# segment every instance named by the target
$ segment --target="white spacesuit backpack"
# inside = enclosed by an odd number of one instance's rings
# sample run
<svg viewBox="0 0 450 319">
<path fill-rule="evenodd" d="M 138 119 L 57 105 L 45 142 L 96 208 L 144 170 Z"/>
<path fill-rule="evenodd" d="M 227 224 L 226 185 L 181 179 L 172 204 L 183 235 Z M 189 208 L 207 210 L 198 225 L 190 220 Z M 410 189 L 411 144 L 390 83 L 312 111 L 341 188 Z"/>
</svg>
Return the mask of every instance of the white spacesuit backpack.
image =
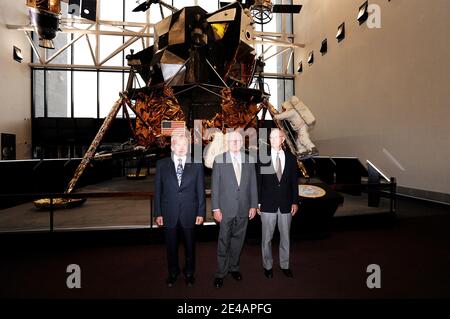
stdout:
<svg viewBox="0 0 450 319">
<path fill-rule="evenodd" d="M 225 152 L 228 151 L 228 145 L 226 142 L 226 137 L 227 135 L 219 131 L 213 133 L 213 141 L 206 146 L 204 153 L 204 158 L 205 166 L 212 169 L 215 157 L 220 154 Z"/>
<path fill-rule="evenodd" d="M 294 108 L 299 114 L 307 125 L 310 126 L 314 124 L 316 120 L 314 116 L 307 106 L 295 96 L 292 96 L 290 100 L 291 104 L 295 107 Z"/>
</svg>

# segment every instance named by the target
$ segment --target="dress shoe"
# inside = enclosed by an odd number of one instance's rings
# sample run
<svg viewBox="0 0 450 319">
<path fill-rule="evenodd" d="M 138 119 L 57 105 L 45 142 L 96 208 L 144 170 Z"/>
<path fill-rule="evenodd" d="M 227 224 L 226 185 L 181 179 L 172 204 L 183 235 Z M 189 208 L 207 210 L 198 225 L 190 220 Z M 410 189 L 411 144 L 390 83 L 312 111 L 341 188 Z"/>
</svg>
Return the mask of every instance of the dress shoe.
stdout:
<svg viewBox="0 0 450 319">
<path fill-rule="evenodd" d="M 166 285 L 167 283 L 168 287 L 172 287 L 174 286 L 177 279 L 177 275 L 169 275 L 166 280 Z"/>
<path fill-rule="evenodd" d="M 293 273 L 292 273 L 291 269 L 287 268 L 289 269 L 281 269 L 283 273 L 286 277 L 292 278 L 293 277 Z"/>
<path fill-rule="evenodd" d="M 215 278 L 214 283 L 215 288 L 221 288 L 223 285 L 223 278 Z"/>
<path fill-rule="evenodd" d="M 234 271 L 230 272 L 234 280 L 235 279 L 236 281 L 240 281 L 242 280 L 242 276 L 240 272 L 238 271 Z"/>
<path fill-rule="evenodd" d="M 195 281 L 195 277 L 192 275 L 187 275 L 186 277 L 185 275 L 185 280 L 186 284 L 188 287 L 192 287 L 193 286 Z"/>
<path fill-rule="evenodd" d="M 273 278 L 273 273 L 272 269 L 264 269 L 264 273 L 265 277 L 269 279 Z"/>
</svg>

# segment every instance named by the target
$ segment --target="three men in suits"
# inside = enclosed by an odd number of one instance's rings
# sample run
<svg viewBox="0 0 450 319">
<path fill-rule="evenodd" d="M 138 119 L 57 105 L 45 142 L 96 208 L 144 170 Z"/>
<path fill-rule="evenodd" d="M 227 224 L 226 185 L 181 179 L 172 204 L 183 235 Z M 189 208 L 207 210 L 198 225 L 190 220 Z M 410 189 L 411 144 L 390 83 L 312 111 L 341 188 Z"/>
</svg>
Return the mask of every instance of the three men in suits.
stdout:
<svg viewBox="0 0 450 319">
<path fill-rule="evenodd" d="M 168 268 L 169 273 L 166 282 L 170 288 L 174 285 L 180 272 L 178 260 L 178 231 L 182 232 L 184 238 L 185 258 L 185 265 L 183 270 L 187 286 L 193 286 L 195 279 L 195 258 L 194 227 L 203 223 L 206 211 L 205 206 L 204 172 L 202 163 L 196 163 L 188 156 L 189 138 L 183 129 L 182 133 L 175 131 L 171 138 L 171 144 L 172 156 L 158 161 L 156 167 L 154 209 L 157 225 L 164 228 L 167 252 Z"/>
<path fill-rule="evenodd" d="M 214 283 L 215 288 L 219 288 L 223 286 L 223 279 L 229 272 L 235 280 L 242 280 L 242 276 L 240 272 L 239 265 L 240 256 L 244 241 L 249 218 L 252 219 L 256 216 L 256 209 L 258 204 L 257 181 L 255 165 L 248 155 L 241 151 L 242 147 L 244 143 L 242 135 L 236 131 L 227 134 L 227 140 L 229 151 L 217 156 L 214 161 L 212 174 L 211 201 L 214 219 L 220 224 L 220 229 L 218 238 L 217 255 L 217 266 Z"/>
<path fill-rule="evenodd" d="M 280 234 L 279 256 L 280 266 L 283 273 L 288 277 L 294 277 L 289 264 L 290 240 L 290 228 L 292 217 L 298 212 L 298 177 L 296 159 L 291 153 L 282 149 L 282 145 L 285 140 L 284 132 L 278 129 L 273 129 L 270 134 L 270 142 L 271 148 L 269 153 L 270 163 L 264 163 L 258 162 L 258 180 L 259 202 L 260 206 L 257 212 L 261 215 L 262 229 L 262 258 L 265 276 L 269 279 L 273 277 L 272 239 L 277 223 Z"/>
</svg>

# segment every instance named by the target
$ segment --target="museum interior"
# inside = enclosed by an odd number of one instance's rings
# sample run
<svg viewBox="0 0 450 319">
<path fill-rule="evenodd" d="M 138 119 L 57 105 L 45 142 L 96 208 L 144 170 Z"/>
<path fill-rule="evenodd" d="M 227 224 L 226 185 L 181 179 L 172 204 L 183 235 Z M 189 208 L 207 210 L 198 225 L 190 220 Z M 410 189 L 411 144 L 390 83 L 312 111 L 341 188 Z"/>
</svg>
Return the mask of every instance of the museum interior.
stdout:
<svg viewBox="0 0 450 319">
<path fill-rule="evenodd" d="M 450 298 L 450 25 L 448 0 L 258 0 L 252 1 L 180 0 L 17 0 L 0 2 L 0 205 L 0 298 L 55 299 L 227 299 L 411 299 Z M 261 257 L 261 216 L 250 219 L 240 260 L 243 282 L 227 280 L 219 291 L 213 285 L 219 227 L 212 214 L 211 178 L 213 157 L 227 150 L 223 143 L 227 129 L 243 129 L 246 152 L 258 154 L 269 145 L 268 132 L 276 127 L 286 134 L 284 149 L 295 157 L 298 171 L 298 212 L 292 217 L 290 257 L 294 278 L 284 277 L 278 266 L 280 231 L 274 230 L 274 278 L 265 278 Z M 192 134 L 190 151 L 199 154 L 204 170 L 206 216 L 203 225 L 195 225 L 196 249 L 196 282 L 192 288 L 178 281 L 174 288 L 166 285 L 167 266 L 164 228 L 155 223 L 155 178 L 157 162 L 171 154 L 171 134 L 180 127 Z M 65 282 L 73 263 L 81 268 L 81 288 L 69 289 Z M 381 273 L 381 283 L 372 287 L 369 283 L 374 264 Z"/>
</svg>

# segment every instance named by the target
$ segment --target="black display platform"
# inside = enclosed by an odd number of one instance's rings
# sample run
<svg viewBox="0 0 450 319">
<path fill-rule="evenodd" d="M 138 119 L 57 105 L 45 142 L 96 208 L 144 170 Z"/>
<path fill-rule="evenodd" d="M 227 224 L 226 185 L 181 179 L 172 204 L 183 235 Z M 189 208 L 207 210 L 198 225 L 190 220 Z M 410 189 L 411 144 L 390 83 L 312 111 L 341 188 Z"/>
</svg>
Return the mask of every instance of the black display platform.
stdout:
<svg viewBox="0 0 450 319">
<path fill-rule="evenodd" d="M 315 238 L 328 237 L 332 219 L 338 207 L 344 203 L 344 197 L 328 185 L 324 183 L 318 182 L 316 183 L 310 183 L 307 185 L 312 185 L 320 187 L 326 191 L 326 193 L 323 197 L 317 198 L 310 198 L 299 196 L 299 200 L 300 204 L 298 213 L 294 216 L 291 227 L 291 233 L 294 238 Z"/>
</svg>

